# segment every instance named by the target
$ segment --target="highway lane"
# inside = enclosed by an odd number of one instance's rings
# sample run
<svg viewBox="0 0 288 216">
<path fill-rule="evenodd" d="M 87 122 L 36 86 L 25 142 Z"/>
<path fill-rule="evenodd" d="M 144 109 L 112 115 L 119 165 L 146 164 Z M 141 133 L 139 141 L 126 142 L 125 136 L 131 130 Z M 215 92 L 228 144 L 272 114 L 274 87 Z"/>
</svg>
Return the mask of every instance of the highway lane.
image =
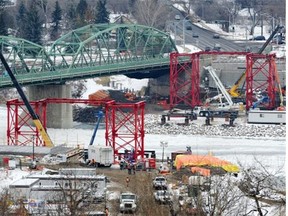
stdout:
<svg viewBox="0 0 288 216">
<path fill-rule="evenodd" d="M 212 50 L 216 43 L 221 46 L 221 51 L 232 51 L 230 52 L 236 51 L 241 52 L 245 51 L 248 46 L 251 52 L 257 52 L 266 41 L 259 41 L 241 40 L 235 41 L 237 40 L 229 40 L 225 38 L 225 36 L 220 34 L 220 38 L 213 38 L 214 32 L 203 28 L 199 26 L 192 23 L 191 21 L 185 20 L 185 30 L 184 28 L 185 36 L 185 44 L 192 44 L 204 51 L 206 46 L 210 47 Z M 171 21 L 172 25 L 170 29 L 174 35 L 176 30 L 177 39 L 176 44 L 178 45 L 183 44 L 183 20 L 176 22 Z M 191 26 L 192 30 L 186 30 L 187 26 Z M 199 36 L 197 37 L 193 37 L 193 33 Z M 174 27 L 176 23 L 176 28 Z"/>
</svg>

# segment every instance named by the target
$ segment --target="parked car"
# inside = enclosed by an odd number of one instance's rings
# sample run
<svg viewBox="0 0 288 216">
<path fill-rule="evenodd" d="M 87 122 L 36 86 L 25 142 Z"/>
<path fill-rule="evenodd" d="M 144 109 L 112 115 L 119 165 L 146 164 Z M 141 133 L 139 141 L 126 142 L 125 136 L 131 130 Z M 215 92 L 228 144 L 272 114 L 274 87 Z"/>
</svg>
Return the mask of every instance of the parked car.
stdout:
<svg viewBox="0 0 288 216">
<path fill-rule="evenodd" d="M 163 176 L 157 176 L 159 177 L 155 177 L 153 181 L 153 188 L 157 190 L 161 189 L 164 190 L 162 189 L 167 189 L 167 187 L 168 187 L 166 178 Z"/>
<path fill-rule="evenodd" d="M 160 204 L 167 204 L 171 201 L 172 197 L 172 195 L 169 191 L 165 190 L 159 190 L 155 192 L 154 193 L 154 197 L 156 202 Z"/>
<path fill-rule="evenodd" d="M 214 34 L 213 35 L 214 40 L 215 39 L 219 39 L 220 37 L 220 35 L 216 33 Z"/>
<path fill-rule="evenodd" d="M 192 26 L 186 26 L 186 30 L 192 30 Z"/>
<path fill-rule="evenodd" d="M 260 41 L 262 40 L 266 40 L 264 36 L 256 36 L 251 39 L 255 40 Z"/>
</svg>

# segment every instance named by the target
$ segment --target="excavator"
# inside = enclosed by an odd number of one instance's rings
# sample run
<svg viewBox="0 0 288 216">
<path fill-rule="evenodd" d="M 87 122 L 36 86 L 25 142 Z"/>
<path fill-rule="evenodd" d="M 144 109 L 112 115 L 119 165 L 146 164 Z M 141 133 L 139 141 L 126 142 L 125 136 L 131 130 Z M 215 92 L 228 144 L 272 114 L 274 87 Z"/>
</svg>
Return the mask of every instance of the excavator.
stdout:
<svg viewBox="0 0 288 216">
<path fill-rule="evenodd" d="M 47 133 L 41 122 L 39 118 L 33 109 L 28 100 L 21 87 L 10 68 L 8 64 L 1 51 L 0 52 L 0 59 L 7 72 L 10 77 L 13 84 L 17 90 L 27 109 L 32 118 L 32 120 L 40 134 L 44 142 L 46 147 L 52 147 L 54 146 L 51 139 Z"/>
<path fill-rule="evenodd" d="M 243 81 L 245 79 L 246 73 L 246 69 L 241 75 L 237 81 L 234 84 L 228 91 L 229 94 L 234 98 L 239 97 L 241 96 L 241 92 L 238 91 L 238 89 L 240 85 Z M 257 53 L 260 54 L 264 51 L 267 46 L 271 41 L 275 35 L 276 35 L 279 30 L 283 28 L 283 26 L 278 25 L 274 30 L 266 41 L 263 45 L 259 50 Z"/>
</svg>

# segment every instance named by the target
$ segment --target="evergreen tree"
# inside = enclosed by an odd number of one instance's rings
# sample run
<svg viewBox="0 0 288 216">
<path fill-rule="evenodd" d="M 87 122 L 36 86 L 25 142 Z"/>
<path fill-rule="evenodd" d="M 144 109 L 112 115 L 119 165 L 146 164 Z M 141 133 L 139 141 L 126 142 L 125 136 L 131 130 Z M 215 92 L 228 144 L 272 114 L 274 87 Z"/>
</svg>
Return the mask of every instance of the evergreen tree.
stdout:
<svg viewBox="0 0 288 216">
<path fill-rule="evenodd" d="M 18 11 L 18 13 L 16 17 L 17 29 L 18 29 L 17 33 L 17 37 L 24 38 L 25 38 L 25 35 L 27 35 L 28 28 L 27 23 L 27 11 L 25 5 L 23 1 L 21 1 Z"/>
<path fill-rule="evenodd" d="M 88 8 L 88 4 L 87 4 L 86 0 L 80 0 L 79 4 L 77 6 L 77 10 L 76 8 L 77 14 L 82 20 L 82 21 L 86 21 L 83 19 L 85 19 L 85 15 L 86 13 Z"/>
<path fill-rule="evenodd" d="M 70 4 L 68 10 L 67 14 L 67 18 L 66 18 L 68 22 L 68 28 L 70 29 L 74 29 L 76 27 L 76 23 L 77 15 L 76 8 L 74 4 Z"/>
<path fill-rule="evenodd" d="M 7 26 L 5 20 L 5 9 L 4 11 L 5 7 L 5 2 L 4 0 L 0 0 L 0 35 L 6 35 L 4 36 L 8 35 L 8 31 Z"/>
<path fill-rule="evenodd" d="M 106 8 L 106 0 L 99 0 L 97 3 L 96 8 L 96 12 L 95 23 L 109 23 L 109 13 Z"/>
<path fill-rule="evenodd" d="M 42 30 L 43 32 L 42 26 L 43 22 L 41 19 L 35 0 L 32 0 L 31 2 L 30 9 L 27 13 L 27 28 L 25 32 L 25 36 L 24 38 L 32 42 L 39 44 L 41 44 Z"/>
<path fill-rule="evenodd" d="M 51 33 L 51 39 L 55 39 L 59 36 L 60 26 L 61 25 L 59 25 L 62 18 L 62 10 L 60 6 L 58 1 L 56 1 L 55 6 L 55 8 L 53 12 L 52 13 L 52 21 L 54 25 L 53 26 Z"/>
</svg>

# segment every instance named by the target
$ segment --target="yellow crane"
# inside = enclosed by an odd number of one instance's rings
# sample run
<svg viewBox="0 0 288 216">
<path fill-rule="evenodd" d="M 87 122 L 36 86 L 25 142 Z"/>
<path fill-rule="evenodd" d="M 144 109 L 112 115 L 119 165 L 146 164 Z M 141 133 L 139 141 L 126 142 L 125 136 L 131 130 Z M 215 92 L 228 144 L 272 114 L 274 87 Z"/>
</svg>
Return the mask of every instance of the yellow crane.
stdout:
<svg viewBox="0 0 288 216">
<path fill-rule="evenodd" d="M 228 91 L 228 92 L 231 96 L 232 97 L 240 97 L 241 95 L 241 94 L 238 90 L 239 86 L 244 80 L 246 76 L 246 70 L 245 70 L 234 84 Z M 279 25 L 278 25 L 263 45 L 259 50 L 257 53 L 260 54 L 262 53 L 270 42 L 278 31 L 284 27 Z"/>
<path fill-rule="evenodd" d="M 11 70 L 9 66 L 2 53 L 1 51 L 0 54 L 0 59 L 10 77 L 13 84 L 17 90 L 27 109 L 32 118 L 33 122 L 40 133 L 41 136 L 45 144 L 45 146 L 49 147 L 53 147 L 54 146 L 50 138 L 37 115 L 34 111 L 29 102 L 21 87 L 18 82 Z"/>
</svg>

